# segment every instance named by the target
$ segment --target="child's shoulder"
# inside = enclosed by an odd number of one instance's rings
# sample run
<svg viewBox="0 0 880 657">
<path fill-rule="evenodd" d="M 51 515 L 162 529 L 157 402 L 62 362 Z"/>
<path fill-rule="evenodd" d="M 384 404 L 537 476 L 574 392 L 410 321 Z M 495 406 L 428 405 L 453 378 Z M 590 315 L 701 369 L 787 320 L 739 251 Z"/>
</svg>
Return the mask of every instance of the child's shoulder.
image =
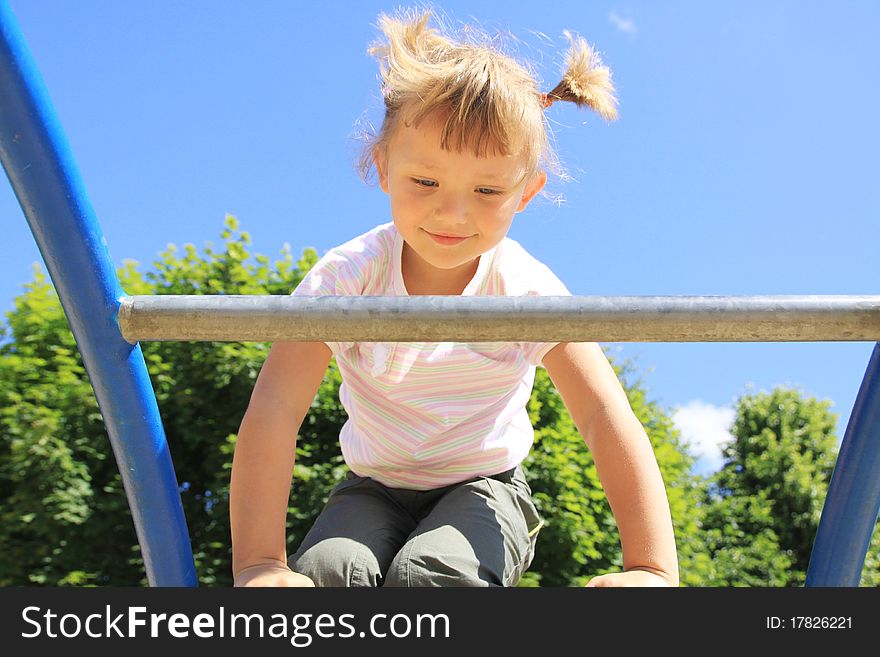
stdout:
<svg viewBox="0 0 880 657">
<path fill-rule="evenodd" d="M 571 293 L 550 268 L 530 253 L 518 242 L 506 236 L 496 249 L 493 267 L 504 294 L 508 296 L 534 295 L 557 296 L 567 296 Z"/>
<path fill-rule="evenodd" d="M 346 272 L 350 276 L 362 276 L 367 275 L 377 267 L 382 268 L 387 266 L 393 252 L 395 230 L 392 222 L 377 226 L 337 246 L 331 248 L 321 257 L 317 267 L 329 267 L 341 273 Z"/>
<path fill-rule="evenodd" d="M 381 272 L 387 272 L 393 251 L 395 233 L 392 223 L 380 225 L 339 245 L 328 250 L 311 269 L 294 293 L 305 295 L 359 295 L 367 293 L 368 280 L 380 285 L 389 277 L 377 275 Z M 368 293 L 382 294 L 381 290 Z"/>
<path fill-rule="evenodd" d="M 393 247 L 396 230 L 392 221 L 377 226 L 329 250 L 327 255 L 338 258 L 359 260 L 365 258 L 370 258 L 390 253 Z"/>
</svg>

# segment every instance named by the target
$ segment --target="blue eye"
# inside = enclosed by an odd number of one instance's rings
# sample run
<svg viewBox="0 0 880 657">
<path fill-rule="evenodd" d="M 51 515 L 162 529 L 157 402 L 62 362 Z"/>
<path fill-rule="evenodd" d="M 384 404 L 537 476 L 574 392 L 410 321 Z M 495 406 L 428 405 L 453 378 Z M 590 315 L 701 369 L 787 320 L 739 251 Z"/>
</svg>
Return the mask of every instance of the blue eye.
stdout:
<svg viewBox="0 0 880 657">
<path fill-rule="evenodd" d="M 501 193 L 496 190 L 488 188 L 482 187 L 481 188 L 477 188 L 477 191 L 482 195 L 491 195 Z"/>
<path fill-rule="evenodd" d="M 438 183 L 435 181 L 427 179 L 423 179 L 413 178 L 412 180 L 418 185 L 424 187 L 432 188 L 433 187 L 437 187 Z"/>
</svg>

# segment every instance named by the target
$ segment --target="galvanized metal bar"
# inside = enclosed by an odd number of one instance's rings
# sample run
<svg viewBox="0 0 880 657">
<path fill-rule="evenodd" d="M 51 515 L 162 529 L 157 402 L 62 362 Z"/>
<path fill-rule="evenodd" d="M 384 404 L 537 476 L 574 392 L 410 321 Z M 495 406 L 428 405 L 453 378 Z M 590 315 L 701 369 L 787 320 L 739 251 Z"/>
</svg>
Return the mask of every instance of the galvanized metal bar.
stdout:
<svg viewBox="0 0 880 657">
<path fill-rule="evenodd" d="M 841 446 L 827 494 L 812 552 L 806 580 L 807 587 L 836 586 L 858 586 L 873 532 L 876 526 L 880 509 L 880 345 L 876 343 L 856 399 Z"/>
<path fill-rule="evenodd" d="M 175 340 L 214 341 L 484 341 L 723 342 L 872 341 L 880 339 L 880 295 L 748 296 L 681 296 L 467 297 L 445 296 L 386 297 L 337 297 L 152 295 L 127 297 L 120 302 L 119 327 L 128 342 Z"/>
<path fill-rule="evenodd" d="M 125 488 L 144 559 L 148 581 L 153 585 L 193 586 L 197 582 L 191 548 L 176 479 L 158 409 L 141 349 L 123 340 L 116 321 L 122 291 L 103 236 L 59 122 L 38 71 L 7 2 L 0 0 L 0 159 L 34 235 L 69 322 L 101 410 Z"/>
</svg>

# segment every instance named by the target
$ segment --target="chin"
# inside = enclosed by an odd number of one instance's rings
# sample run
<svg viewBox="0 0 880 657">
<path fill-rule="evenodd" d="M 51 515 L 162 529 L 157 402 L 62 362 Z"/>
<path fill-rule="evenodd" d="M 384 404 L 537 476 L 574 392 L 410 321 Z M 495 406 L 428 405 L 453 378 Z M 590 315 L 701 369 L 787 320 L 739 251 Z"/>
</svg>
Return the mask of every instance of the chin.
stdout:
<svg viewBox="0 0 880 657">
<path fill-rule="evenodd" d="M 473 260 L 474 259 L 458 260 L 434 259 L 425 259 L 430 265 L 438 269 L 445 270 L 451 270 L 459 268 L 467 264 Z"/>
</svg>

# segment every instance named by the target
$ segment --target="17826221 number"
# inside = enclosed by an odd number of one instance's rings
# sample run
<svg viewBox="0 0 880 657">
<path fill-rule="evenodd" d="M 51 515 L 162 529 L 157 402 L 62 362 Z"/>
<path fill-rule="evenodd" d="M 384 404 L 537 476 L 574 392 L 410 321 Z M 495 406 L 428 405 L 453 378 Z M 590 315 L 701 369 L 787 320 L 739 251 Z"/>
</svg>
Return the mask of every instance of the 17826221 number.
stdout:
<svg viewBox="0 0 880 657">
<path fill-rule="evenodd" d="M 814 629 L 852 629 L 852 617 L 846 616 L 794 616 L 788 617 L 766 616 L 766 629 L 793 629 L 797 630 Z"/>
</svg>

